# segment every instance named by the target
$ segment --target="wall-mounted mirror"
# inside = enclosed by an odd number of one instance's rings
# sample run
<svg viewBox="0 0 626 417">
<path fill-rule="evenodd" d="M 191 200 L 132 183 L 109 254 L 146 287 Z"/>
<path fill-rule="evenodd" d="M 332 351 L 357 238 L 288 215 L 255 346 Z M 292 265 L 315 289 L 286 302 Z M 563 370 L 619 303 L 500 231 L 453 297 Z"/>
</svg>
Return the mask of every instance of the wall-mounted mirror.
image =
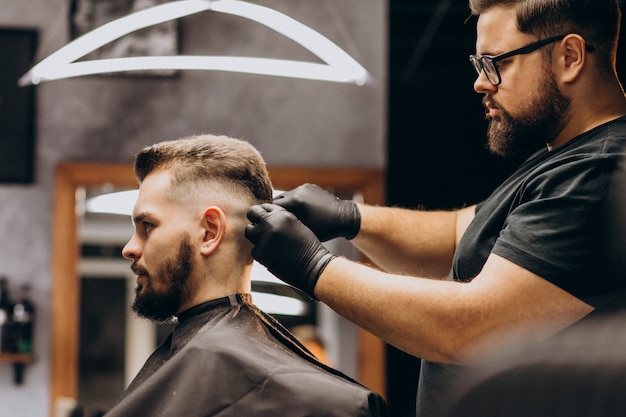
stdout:
<svg viewBox="0 0 626 417">
<path fill-rule="evenodd" d="M 106 215 L 86 214 L 84 204 L 88 196 L 111 191 L 137 188 L 131 165 L 111 164 L 68 163 L 58 166 L 56 177 L 53 277 L 54 281 L 52 332 L 51 375 L 51 416 L 56 415 L 55 411 L 64 398 L 78 399 L 80 394 L 89 396 L 90 386 L 108 384 L 105 380 L 99 381 L 97 376 L 89 380 L 83 376 L 91 372 L 81 367 L 79 358 L 85 350 L 85 333 L 90 327 L 82 321 L 90 312 L 84 307 L 93 305 L 87 298 L 90 292 L 102 295 L 105 290 L 117 295 L 106 298 L 119 304 L 110 318 L 118 323 L 121 330 L 118 334 L 127 334 L 116 348 L 123 350 L 124 362 L 118 378 L 124 386 L 152 350 L 160 335 L 159 329 L 145 321 L 134 319 L 128 312 L 126 296 L 131 292 L 134 284 L 128 266 L 117 249 L 131 234 L 129 219 Z M 344 346 L 332 346 L 338 367 L 371 388 L 384 394 L 384 343 L 358 327 L 353 329 L 354 341 L 341 341 L 337 334 L 342 333 L 344 338 L 352 332 L 336 328 L 345 324 L 333 317 L 333 312 L 322 305 L 316 315 L 333 343 Z M 358 169 L 272 167 L 269 172 L 276 189 L 289 189 L 306 182 L 315 183 L 338 194 L 357 197 L 371 204 L 383 204 L 384 197 L 382 173 L 378 170 Z M 119 388 L 112 388 L 111 396 L 117 396 Z M 149 343 L 135 343 L 137 339 L 154 341 Z M 115 254 L 108 253 L 112 247 Z"/>
</svg>

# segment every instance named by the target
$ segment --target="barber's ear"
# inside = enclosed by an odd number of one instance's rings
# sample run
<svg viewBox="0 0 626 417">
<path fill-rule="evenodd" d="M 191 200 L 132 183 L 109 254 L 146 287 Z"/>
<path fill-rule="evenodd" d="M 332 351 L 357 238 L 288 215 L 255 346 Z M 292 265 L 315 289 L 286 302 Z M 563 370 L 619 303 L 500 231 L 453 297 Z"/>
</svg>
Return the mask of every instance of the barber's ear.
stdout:
<svg viewBox="0 0 626 417">
<path fill-rule="evenodd" d="M 564 83 L 570 83 L 575 81 L 583 70 L 587 59 L 585 47 L 585 40 L 580 35 L 574 34 L 569 34 L 561 42 L 560 46 L 559 67 L 561 81 Z"/>
<path fill-rule="evenodd" d="M 225 214 L 221 208 L 216 206 L 212 206 L 205 209 L 203 219 L 204 237 L 201 246 L 201 253 L 206 256 L 210 255 L 218 248 L 225 236 L 227 223 Z"/>
</svg>

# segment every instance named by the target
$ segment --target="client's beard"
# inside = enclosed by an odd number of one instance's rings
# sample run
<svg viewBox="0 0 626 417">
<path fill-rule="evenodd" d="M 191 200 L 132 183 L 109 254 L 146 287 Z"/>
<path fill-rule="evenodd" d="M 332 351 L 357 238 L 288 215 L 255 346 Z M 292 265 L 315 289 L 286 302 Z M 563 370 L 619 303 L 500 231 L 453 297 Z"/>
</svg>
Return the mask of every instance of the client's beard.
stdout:
<svg viewBox="0 0 626 417">
<path fill-rule="evenodd" d="M 137 267 L 132 268 L 147 278 L 145 286 L 138 286 L 136 290 L 136 296 L 131 308 L 135 313 L 142 317 L 158 322 L 165 322 L 172 318 L 179 310 L 182 304 L 190 298 L 193 287 L 190 277 L 193 267 L 193 261 L 192 257 L 193 249 L 188 236 L 181 241 L 178 253 L 174 256 L 164 261 L 164 265 L 154 274 L 149 274 L 144 269 Z M 152 286 L 151 281 L 156 279 L 167 285 L 166 291 L 157 292 Z"/>
</svg>

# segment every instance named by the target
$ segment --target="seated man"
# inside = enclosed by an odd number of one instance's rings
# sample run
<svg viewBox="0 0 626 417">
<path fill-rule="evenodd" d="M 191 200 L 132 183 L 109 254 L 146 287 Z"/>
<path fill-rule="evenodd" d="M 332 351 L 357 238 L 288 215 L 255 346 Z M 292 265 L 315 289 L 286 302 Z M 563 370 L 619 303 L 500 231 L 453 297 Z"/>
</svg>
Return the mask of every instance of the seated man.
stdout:
<svg viewBox="0 0 626 417">
<path fill-rule="evenodd" d="M 150 357 L 107 416 L 186 416 L 259 416 L 386 416 L 385 404 L 380 396 L 338 372 L 322 364 L 280 324 L 252 304 L 250 274 L 252 266 L 251 245 L 245 238 L 246 212 L 249 206 L 272 200 L 272 186 L 262 157 L 250 144 L 236 139 L 205 135 L 160 143 L 142 150 L 136 155 L 135 172 L 140 184 L 139 196 L 133 211 L 135 232 L 123 250 L 123 256 L 133 261 L 131 268 L 137 276 L 136 298 L 131 308 L 139 315 L 155 321 L 164 321 L 175 317 L 178 323 L 173 331 Z"/>
</svg>

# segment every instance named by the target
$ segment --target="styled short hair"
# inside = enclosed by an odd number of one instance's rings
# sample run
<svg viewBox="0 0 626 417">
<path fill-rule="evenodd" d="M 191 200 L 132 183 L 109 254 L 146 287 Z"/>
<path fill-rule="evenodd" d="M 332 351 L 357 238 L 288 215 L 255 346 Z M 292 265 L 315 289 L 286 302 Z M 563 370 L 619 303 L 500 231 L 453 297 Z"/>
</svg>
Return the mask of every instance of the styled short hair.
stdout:
<svg viewBox="0 0 626 417">
<path fill-rule="evenodd" d="M 615 65 L 621 20 L 621 11 L 618 0 L 469 0 L 469 6 L 473 15 L 477 16 L 496 6 L 515 7 L 516 11 L 518 28 L 523 33 L 534 35 L 538 38 L 545 38 L 573 33 L 578 34 L 584 38 L 587 43 L 595 48 L 599 65 L 604 66 L 610 65 L 612 69 Z"/>
<path fill-rule="evenodd" d="M 272 201 L 272 184 L 264 161 L 258 150 L 248 142 L 230 137 L 210 135 L 204 135 L 191 136 L 171 141 L 161 142 L 142 149 L 136 154 L 134 169 L 137 178 L 141 183 L 152 171 L 166 169 L 172 172 L 172 186 L 193 184 L 205 181 L 209 182 L 213 181 L 229 188 L 245 192 L 250 199 L 251 204 L 258 204 Z"/>
</svg>

